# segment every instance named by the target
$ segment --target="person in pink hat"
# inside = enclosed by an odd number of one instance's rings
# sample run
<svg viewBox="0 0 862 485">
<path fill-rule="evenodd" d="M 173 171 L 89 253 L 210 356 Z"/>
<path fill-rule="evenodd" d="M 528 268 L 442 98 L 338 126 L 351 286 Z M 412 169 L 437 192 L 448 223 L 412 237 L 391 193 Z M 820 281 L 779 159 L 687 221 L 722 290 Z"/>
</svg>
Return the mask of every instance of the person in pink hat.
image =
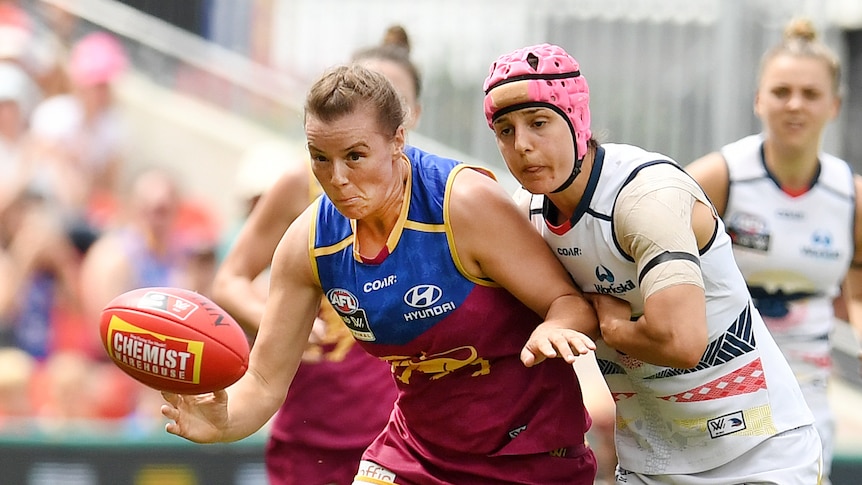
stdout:
<svg viewBox="0 0 862 485">
<path fill-rule="evenodd" d="M 70 93 L 50 97 L 39 104 L 33 112 L 31 130 L 34 142 L 33 157 L 40 168 L 32 184 L 48 201 L 53 201 L 62 214 L 79 249 L 85 251 L 105 223 L 116 196 L 117 186 L 122 168 L 122 159 L 124 123 L 116 108 L 112 87 L 129 66 L 125 50 L 117 38 L 105 32 L 94 32 L 82 38 L 73 46 L 67 66 L 72 89 Z"/>
<path fill-rule="evenodd" d="M 524 218 L 529 219 L 595 308 L 601 330 L 594 355 L 616 403 L 615 447 L 618 456 L 617 485 L 643 485 L 816 484 L 821 478 L 821 445 L 812 415 L 788 365 L 754 305 L 746 283 L 736 264 L 729 234 L 710 199 L 696 181 L 668 156 L 623 143 L 600 143 L 592 136 L 588 84 L 581 65 L 560 46 L 540 43 L 502 55 L 491 64 L 484 86 L 484 112 L 506 166 L 523 187 L 516 196 Z"/>
</svg>

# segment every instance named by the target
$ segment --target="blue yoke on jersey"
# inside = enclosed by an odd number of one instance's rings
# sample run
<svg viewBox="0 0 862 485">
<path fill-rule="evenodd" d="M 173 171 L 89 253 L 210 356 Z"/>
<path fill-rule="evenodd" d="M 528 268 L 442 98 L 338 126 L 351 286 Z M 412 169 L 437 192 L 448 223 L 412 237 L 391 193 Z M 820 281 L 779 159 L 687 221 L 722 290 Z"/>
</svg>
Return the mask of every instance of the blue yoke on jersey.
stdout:
<svg viewBox="0 0 862 485">
<path fill-rule="evenodd" d="M 460 271 L 451 252 L 444 220 L 444 195 L 450 171 L 468 167 L 453 161 L 432 156 L 409 146 L 406 151 L 417 156 L 412 171 L 423 170 L 422 178 L 412 174 L 404 198 L 410 201 L 409 212 L 403 211 L 387 242 L 389 256 L 379 264 L 366 264 L 361 261 L 353 243 L 355 221 L 348 220 L 338 212 L 327 197 L 322 198 L 314 235 L 317 273 L 327 298 L 359 341 L 393 345 L 405 344 L 426 331 L 461 305 L 479 280 L 466 278 Z"/>
</svg>

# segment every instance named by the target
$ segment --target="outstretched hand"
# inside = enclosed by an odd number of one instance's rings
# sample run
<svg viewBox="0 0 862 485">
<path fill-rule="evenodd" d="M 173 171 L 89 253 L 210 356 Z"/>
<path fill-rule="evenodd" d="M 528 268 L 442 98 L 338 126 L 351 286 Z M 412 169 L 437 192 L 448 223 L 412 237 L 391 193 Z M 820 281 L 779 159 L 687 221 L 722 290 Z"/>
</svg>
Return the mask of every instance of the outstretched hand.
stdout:
<svg viewBox="0 0 862 485">
<path fill-rule="evenodd" d="M 161 407 L 161 414 L 172 421 L 166 424 L 165 429 L 168 433 L 176 435 L 197 443 L 213 443 L 221 441 L 227 421 L 227 392 L 222 390 L 211 393 L 196 395 L 183 395 L 166 392 L 161 393 L 166 402 Z"/>
<path fill-rule="evenodd" d="M 559 357 L 570 363 L 574 363 L 577 356 L 586 354 L 596 348 L 595 343 L 589 337 L 582 333 L 568 328 L 557 328 L 544 323 L 534 330 L 521 352 L 521 361 L 527 367 L 531 367 L 542 362 L 546 359 Z"/>
</svg>

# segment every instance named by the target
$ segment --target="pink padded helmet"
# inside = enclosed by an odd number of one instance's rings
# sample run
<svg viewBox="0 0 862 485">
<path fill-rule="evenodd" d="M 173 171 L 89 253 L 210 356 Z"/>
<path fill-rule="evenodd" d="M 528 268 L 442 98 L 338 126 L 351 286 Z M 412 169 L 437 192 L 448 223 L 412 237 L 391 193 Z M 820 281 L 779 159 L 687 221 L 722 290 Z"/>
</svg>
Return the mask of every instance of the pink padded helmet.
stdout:
<svg viewBox="0 0 862 485">
<path fill-rule="evenodd" d="M 547 43 L 522 48 L 500 57 L 491 65 L 490 72 L 484 83 L 484 110 L 488 124 L 493 128 L 493 120 L 506 113 L 531 106 L 541 106 L 551 108 L 568 120 L 574 136 L 576 149 L 576 159 L 583 158 L 587 150 L 587 142 L 591 136 L 589 102 L 589 89 L 586 79 L 580 75 L 578 62 L 561 47 Z"/>
</svg>

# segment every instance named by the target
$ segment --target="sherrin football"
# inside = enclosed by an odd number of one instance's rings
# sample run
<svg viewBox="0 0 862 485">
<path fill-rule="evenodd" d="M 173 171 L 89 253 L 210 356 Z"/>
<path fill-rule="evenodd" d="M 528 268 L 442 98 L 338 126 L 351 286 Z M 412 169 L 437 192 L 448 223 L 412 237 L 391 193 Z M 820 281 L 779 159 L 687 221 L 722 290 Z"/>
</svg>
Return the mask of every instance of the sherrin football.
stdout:
<svg viewBox="0 0 862 485">
<path fill-rule="evenodd" d="M 131 377 L 154 389 L 184 394 L 200 394 L 222 389 L 236 382 L 248 369 L 249 345 L 243 330 L 229 314 L 203 295 L 186 289 L 166 287 L 150 287 L 131 290 L 116 297 L 102 310 L 100 320 L 101 339 L 107 353 L 114 363 Z"/>
</svg>

